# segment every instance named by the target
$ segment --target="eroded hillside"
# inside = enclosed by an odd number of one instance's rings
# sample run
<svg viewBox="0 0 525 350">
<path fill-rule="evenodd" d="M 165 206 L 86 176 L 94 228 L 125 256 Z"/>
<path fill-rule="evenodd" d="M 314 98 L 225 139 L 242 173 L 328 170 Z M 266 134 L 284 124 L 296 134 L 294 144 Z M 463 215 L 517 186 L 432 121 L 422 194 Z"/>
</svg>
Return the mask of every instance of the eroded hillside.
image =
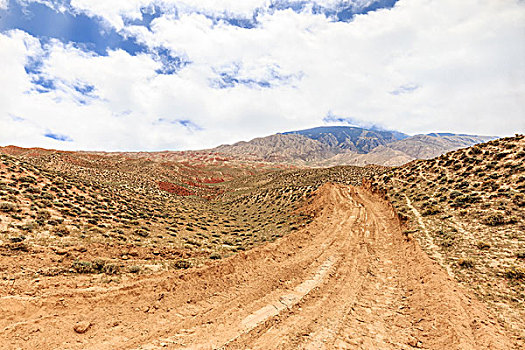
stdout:
<svg viewBox="0 0 525 350">
<path fill-rule="evenodd" d="M 278 171 L 264 164 L 245 163 L 244 167 L 221 164 L 201 165 L 187 161 L 182 163 L 136 157 L 106 156 L 77 153 L 36 155 L 14 156 L 1 154 L 0 171 L 0 249 L 3 259 L 0 272 L 6 288 L 9 280 L 22 279 L 28 281 L 39 277 L 75 273 L 125 273 L 149 272 L 161 269 L 179 269 L 198 265 L 211 259 L 220 259 L 268 241 L 272 241 L 307 224 L 312 219 L 297 210 L 307 197 L 326 181 L 359 184 L 364 176 L 368 177 L 380 170 L 376 168 L 343 167 L 328 169 Z"/>
<path fill-rule="evenodd" d="M 208 151 L 215 152 L 232 157 L 247 156 L 264 161 L 278 163 L 327 167 L 341 165 L 351 165 L 364 166 L 370 164 L 389 166 L 397 166 L 405 164 L 415 159 L 429 159 L 450 151 L 495 139 L 493 136 L 486 136 L 443 133 L 435 133 L 411 136 L 393 131 L 381 131 L 345 126 L 326 126 L 257 138 L 247 142 L 243 141 L 230 145 L 223 145 Z"/>
<path fill-rule="evenodd" d="M 516 336 L 525 339 L 525 307 L 525 227 L 525 137 L 521 135 L 497 140 L 448 153 L 432 160 L 416 161 L 376 177 L 371 186 L 378 191 L 384 191 L 388 199 L 392 201 L 400 216 L 409 220 L 409 229 L 404 233 L 409 237 L 415 237 L 427 252 L 459 281 L 473 290 L 484 301 L 491 305 L 500 316 L 500 321 L 515 332 Z"/>
<path fill-rule="evenodd" d="M 248 348 L 435 349 L 519 349 L 523 347 L 524 210 L 524 136 L 495 141 L 450 153 L 429 161 L 416 161 L 399 168 L 342 166 L 316 169 L 278 169 L 269 163 L 238 159 L 217 159 L 217 154 L 182 154 L 164 153 L 99 154 L 16 149 L 0 157 L 0 342 L 9 348 L 72 349 Z M 484 304 L 471 294 L 475 292 Z"/>
</svg>

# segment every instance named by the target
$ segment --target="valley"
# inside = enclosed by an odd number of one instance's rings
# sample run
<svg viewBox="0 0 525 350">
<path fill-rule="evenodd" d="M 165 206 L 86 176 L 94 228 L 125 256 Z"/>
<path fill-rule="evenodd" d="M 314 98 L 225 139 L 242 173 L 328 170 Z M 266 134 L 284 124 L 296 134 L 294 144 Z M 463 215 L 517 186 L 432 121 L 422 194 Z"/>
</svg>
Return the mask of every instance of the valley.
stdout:
<svg viewBox="0 0 525 350">
<path fill-rule="evenodd" d="M 231 349 L 415 349 L 520 349 L 524 343 L 525 219 L 523 209 L 525 137 L 518 135 L 444 153 L 428 160 L 418 160 L 393 168 L 381 165 L 309 167 L 304 163 L 227 151 L 143 152 L 69 152 L 8 146 L 0 148 L 0 342 L 8 348 L 69 349 Z M 374 147 L 357 149 L 363 157 L 396 142 L 411 142 L 408 136 L 396 141 L 374 141 Z M 433 156 L 427 143 L 412 156 Z M 347 145 L 351 142 L 324 135 L 325 142 Z"/>
</svg>

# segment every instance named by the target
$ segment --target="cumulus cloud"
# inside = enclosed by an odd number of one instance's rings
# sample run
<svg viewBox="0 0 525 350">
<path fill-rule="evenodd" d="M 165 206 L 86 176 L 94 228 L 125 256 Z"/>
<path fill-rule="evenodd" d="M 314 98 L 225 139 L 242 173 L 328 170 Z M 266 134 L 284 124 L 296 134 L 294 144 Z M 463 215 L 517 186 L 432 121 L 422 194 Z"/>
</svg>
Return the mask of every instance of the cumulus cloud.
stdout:
<svg viewBox="0 0 525 350">
<path fill-rule="evenodd" d="M 260 0 L 177 1 L 159 0 L 114 1 L 72 0 L 71 7 L 101 19 L 145 47 L 141 53 L 130 53 L 120 49 L 110 50 L 103 56 L 80 48 L 73 43 L 41 40 L 19 30 L 0 33 L 0 70 L 11 88 L 0 90 L 0 120 L 4 131 L 0 132 L 0 143 L 61 148 L 114 150 L 197 149 L 278 132 L 301 129 L 331 122 L 327 115 L 409 133 L 441 131 L 505 135 L 525 131 L 525 44 L 522 37 L 525 27 L 525 3 L 515 0 L 440 0 L 400 0 L 394 7 L 357 15 L 350 21 L 336 21 L 331 15 L 314 10 L 313 5 L 328 8 L 372 6 L 373 1 L 341 1 L 331 0 L 310 2 L 310 7 L 297 9 L 290 6 L 271 10 L 272 2 Z M 228 16 L 256 17 L 256 26 L 232 25 Z M 158 12 L 147 26 L 129 20 L 142 18 L 146 7 Z"/>
</svg>

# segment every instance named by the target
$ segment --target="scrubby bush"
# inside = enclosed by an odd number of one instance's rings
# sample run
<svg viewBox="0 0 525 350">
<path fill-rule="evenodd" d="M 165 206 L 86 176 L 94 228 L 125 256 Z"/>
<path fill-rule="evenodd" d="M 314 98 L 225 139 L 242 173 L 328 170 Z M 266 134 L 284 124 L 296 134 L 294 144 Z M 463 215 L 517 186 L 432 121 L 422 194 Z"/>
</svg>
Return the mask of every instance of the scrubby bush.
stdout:
<svg viewBox="0 0 525 350">
<path fill-rule="evenodd" d="M 507 268 L 504 273 L 505 277 L 512 280 L 521 280 L 525 279 L 525 269 L 519 267 L 513 266 L 508 268 Z"/>
<path fill-rule="evenodd" d="M 485 250 L 483 249 L 488 249 L 490 248 L 490 244 L 486 242 L 482 241 L 478 241 L 476 245 L 478 249 Z"/>
<path fill-rule="evenodd" d="M 489 226 L 497 226 L 502 225 L 506 223 L 505 217 L 500 213 L 493 213 L 483 219 L 483 223 Z"/>
<path fill-rule="evenodd" d="M 139 273 L 141 269 L 140 266 L 136 265 L 133 265 L 129 267 L 128 271 L 131 273 Z"/>
<path fill-rule="evenodd" d="M 35 180 L 37 179 L 32 176 L 23 176 L 19 178 L 19 181 L 23 183 L 29 183 L 34 184 L 38 181 Z"/>
<path fill-rule="evenodd" d="M 187 260 L 182 259 L 173 263 L 173 267 L 177 269 L 187 269 L 191 267 L 192 266 L 191 262 Z"/>
<path fill-rule="evenodd" d="M 16 204 L 8 202 L 1 202 L 0 205 L 0 211 L 5 212 L 13 212 L 17 211 L 18 208 Z"/>
<path fill-rule="evenodd" d="M 95 271 L 91 262 L 87 261 L 81 261 L 75 260 L 72 264 L 72 269 L 77 273 L 94 273 Z"/>
<path fill-rule="evenodd" d="M 60 225 L 58 226 L 53 228 L 52 232 L 57 236 L 62 237 L 70 234 L 70 232 L 69 228 L 65 225 Z"/>
<path fill-rule="evenodd" d="M 513 198 L 512 200 L 514 204 L 515 204 L 519 207 L 524 207 L 525 205 L 525 195 L 521 194 L 516 194 Z"/>
<path fill-rule="evenodd" d="M 75 260 L 72 264 L 72 269 L 77 273 L 82 273 L 86 274 L 95 273 L 117 274 L 121 271 L 118 265 L 112 263 L 108 263 L 108 262 L 102 259 L 96 259 L 91 262 L 89 261 L 83 261 Z"/>
<path fill-rule="evenodd" d="M 469 152 L 469 153 L 473 155 L 477 155 L 482 153 L 482 150 L 478 147 L 472 147 Z"/>
<path fill-rule="evenodd" d="M 95 259 L 92 263 L 92 265 L 93 269 L 101 273 L 106 265 L 106 261 L 102 259 Z"/>
<path fill-rule="evenodd" d="M 470 258 L 463 258 L 458 260 L 458 266 L 465 268 L 472 268 L 474 265 L 474 260 Z"/>
<path fill-rule="evenodd" d="M 149 232 L 143 229 L 136 229 L 134 232 L 134 234 L 144 238 L 149 236 Z"/>
<path fill-rule="evenodd" d="M 215 252 L 216 253 L 212 253 L 210 256 L 210 259 L 217 260 L 222 258 L 222 257 L 219 253 Z"/>
<path fill-rule="evenodd" d="M 441 212 L 441 209 L 437 206 L 433 205 L 425 208 L 421 214 L 424 216 L 428 216 L 437 214 Z"/>
<path fill-rule="evenodd" d="M 109 263 L 105 264 L 102 270 L 102 272 L 112 275 L 118 274 L 120 271 L 120 267 L 117 265 L 112 263 Z"/>
</svg>

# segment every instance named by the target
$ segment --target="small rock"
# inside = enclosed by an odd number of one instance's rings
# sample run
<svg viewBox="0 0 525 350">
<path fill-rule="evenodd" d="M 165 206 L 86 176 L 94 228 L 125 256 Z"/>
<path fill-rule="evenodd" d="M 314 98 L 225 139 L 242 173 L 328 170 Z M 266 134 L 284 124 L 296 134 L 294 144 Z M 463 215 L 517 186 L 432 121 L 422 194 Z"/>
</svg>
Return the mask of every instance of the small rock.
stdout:
<svg viewBox="0 0 525 350">
<path fill-rule="evenodd" d="M 152 253 L 154 254 L 152 255 L 160 255 L 160 251 L 156 250 L 155 249 Z"/>
<path fill-rule="evenodd" d="M 81 334 L 86 333 L 89 328 L 91 327 L 91 323 L 87 321 L 82 321 L 75 324 L 74 328 L 73 328 L 75 332 Z"/>
</svg>

